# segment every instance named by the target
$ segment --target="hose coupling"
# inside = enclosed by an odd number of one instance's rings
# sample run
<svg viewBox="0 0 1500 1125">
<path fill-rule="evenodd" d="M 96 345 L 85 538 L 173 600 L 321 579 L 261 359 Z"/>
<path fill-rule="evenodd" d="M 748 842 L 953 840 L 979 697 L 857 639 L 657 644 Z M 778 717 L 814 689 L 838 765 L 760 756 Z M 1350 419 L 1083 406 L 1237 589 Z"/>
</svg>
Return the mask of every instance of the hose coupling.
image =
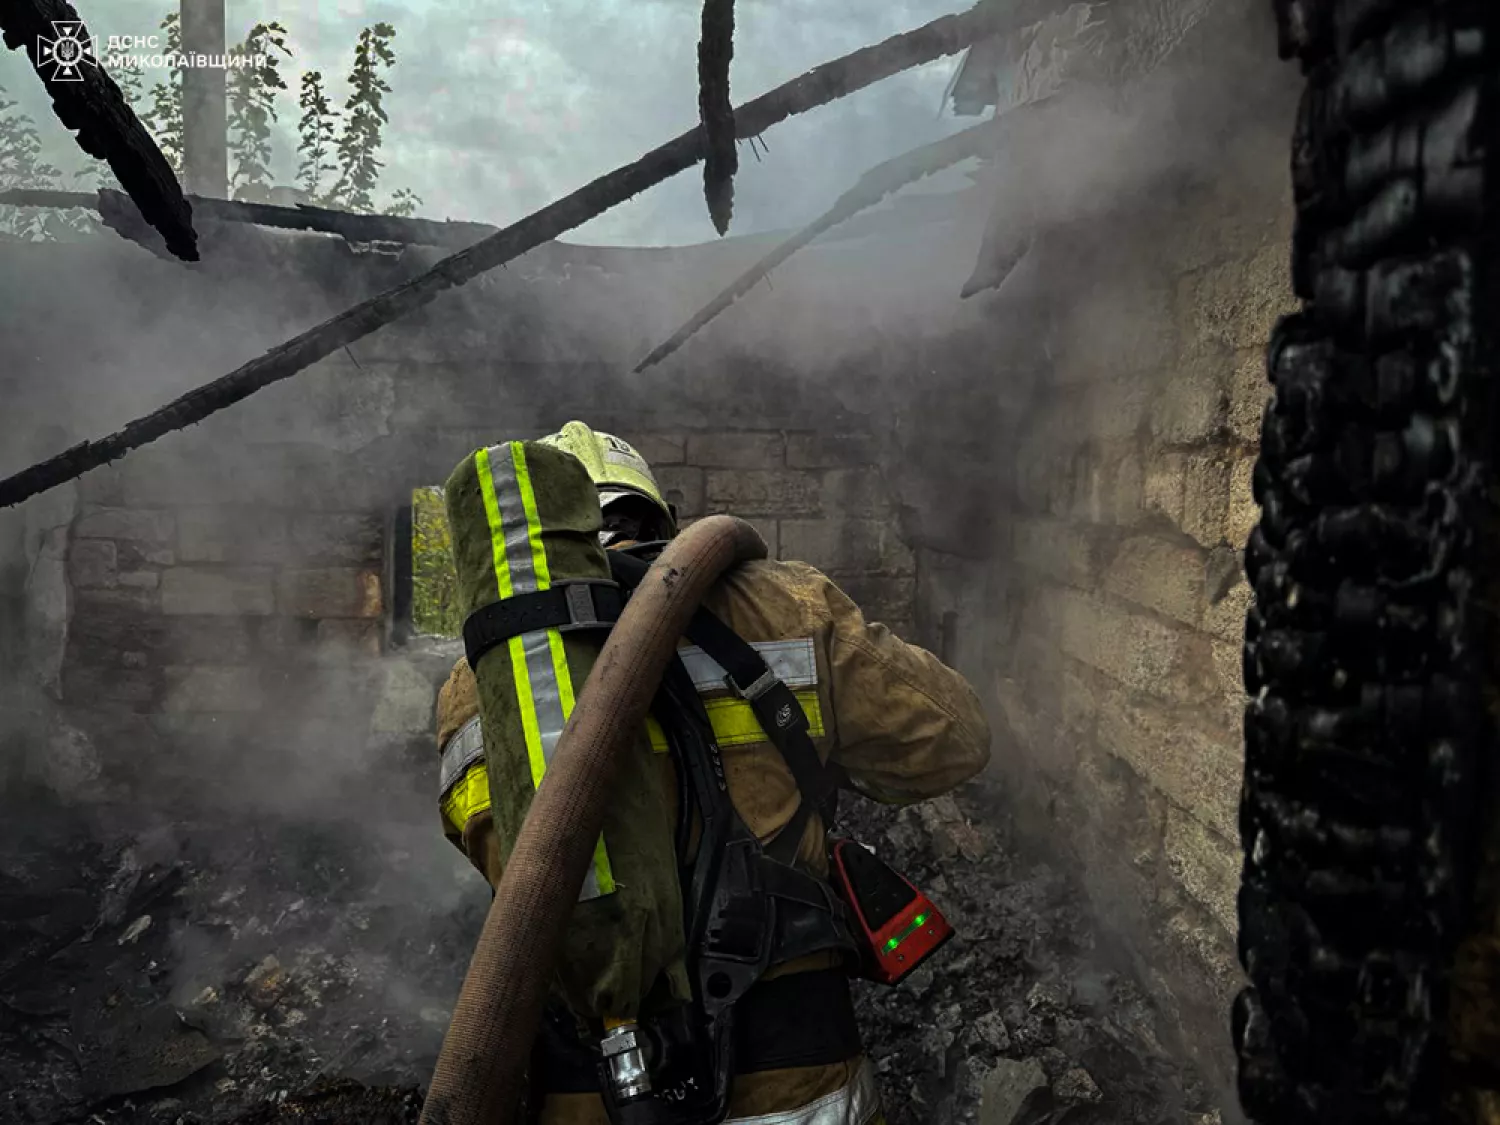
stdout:
<svg viewBox="0 0 1500 1125">
<path fill-rule="evenodd" d="M 651 1094 L 652 1087 L 643 1049 L 640 1029 L 636 1023 L 628 1021 L 617 1024 L 601 1039 L 601 1051 L 607 1066 L 608 1076 L 614 1098 L 620 1102 L 630 1101 Z"/>
</svg>

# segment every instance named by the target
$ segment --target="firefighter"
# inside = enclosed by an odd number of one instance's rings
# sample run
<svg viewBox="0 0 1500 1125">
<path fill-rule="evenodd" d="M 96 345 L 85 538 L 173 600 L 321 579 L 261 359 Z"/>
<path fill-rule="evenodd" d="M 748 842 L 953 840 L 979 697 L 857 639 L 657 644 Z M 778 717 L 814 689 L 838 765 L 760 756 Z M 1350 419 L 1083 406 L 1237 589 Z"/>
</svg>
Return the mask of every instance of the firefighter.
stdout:
<svg viewBox="0 0 1500 1125">
<path fill-rule="evenodd" d="M 703 604 L 756 649 L 776 654 L 776 671 L 801 701 L 818 756 L 837 771 L 842 787 L 884 804 L 902 805 L 942 795 L 982 771 L 989 758 L 990 732 L 981 705 L 965 679 L 924 650 L 904 642 L 880 624 L 867 622 L 858 608 L 829 578 L 802 562 L 759 560 L 728 571 Z M 854 1024 L 845 957 L 830 949 L 775 966 L 745 998 L 766 994 L 768 1002 L 746 1005 L 739 1022 L 761 1021 L 743 1040 L 761 1043 L 761 1059 L 740 1057 L 730 1092 L 729 1122 L 747 1118 L 773 1125 L 869 1125 L 881 1121 L 872 1067 L 864 1059 Z M 436 737 L 445 761 L 442 807 L 444 832 L 494 888 L 500 881 L 503 849 L 490 810 L 490 790 L 503 782 L 486 776 L 485 758 L 477 752 L 479 706 L 475 677 L 462 657 L 439 692 Z M 620 550 L 676 535 L 676 519 L 645 460 L 627 442 L 572 421 L 541 443 L 560 447 L 582 461 L 597 488 L 602 511 L 601 544 Z M 723 748 L 732 804 L 749 830 L 766 842 L 792 821 L 801 799 L 791 772 L 744 702 L 730 696 L 709 707 L 715 741 Z M 572 1075 L 533 1056 L 533 1070 L 565 1076 L 539 1082 L 540 1121 L 548 1125 L 608 1125 L 609 1116 L 587 1073 Z M 796 862 L 824 879 L 828 873 L 824 820 L 816 813 L 805 820 Z"/>
</svg>

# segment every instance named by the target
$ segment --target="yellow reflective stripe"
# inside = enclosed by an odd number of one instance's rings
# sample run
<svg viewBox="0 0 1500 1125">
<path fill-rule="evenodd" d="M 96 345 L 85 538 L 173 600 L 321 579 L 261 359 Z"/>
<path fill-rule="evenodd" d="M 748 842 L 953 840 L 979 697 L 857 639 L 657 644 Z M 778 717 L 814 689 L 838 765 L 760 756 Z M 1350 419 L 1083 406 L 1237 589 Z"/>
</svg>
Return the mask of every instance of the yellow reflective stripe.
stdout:
<svg viewBox="0 0 1500 1125">
<path fill-rule="evenodd" d="M 520 442 L 512 442 L 511 446 L 516 480 L 523 508 L 530 545 L 536 584 L 534 589 L 541 591 L 550 589 L 550 574 L 541 535 L 542 531 L 534 493 L 525 456 L 524 447 Z"/>
<path fill-rule="evenodd" d="M 703 700 L 717 743 L 722 747 L 760 743 L 769 741 L 748 702 L 731 696 Z M 822 737 L 826 732 L 819 698 L 815 688 L 793 692 L 808 717 L 810 737 Z M 669 749 L 664 732 L 654 718 L 648 717 L 646 723 L 652 751 L 663 754 Z"/>
<path fill-rule="evenodd" d="M 669 749 L 664 731 L 654 716 L 648 714 L 646 721 L 646 727 L 652 752 L 665 753 Z"/>
<path fill-rule="evenodd" d="M 534 786 L 539 785 L 544 774 L 546 762 L 526 660 L 524 638 L 518 635 L 509 638 L 508 643 L 525 743 Z M 502 600 L 515 593 L 508 557 L 506 530 L 495 488 L 493 471 L 488 448 L 476 454 L 487 517 L 490 524 L 499 596 Z M 524 467 L 524 456 L 517 441 L 507 446 L 513 463 Z M 536 552 L 536 544 L 531 525 L 535 520 L 528 518 L 528 537 L 532 542 L 534 556 Z M 534 496 L 528 516 L 534 516 Z"/>
<path fill-rule="evenodd" d="M 442 813 L 449 824 L 460 834 L 470 819 L 491 807 L 491 797 L 486 767 L 481 760 L 469 768 L 441 801 Z"/>
<path fill-rule="evenodd" d="M 503 524 L 495 491 L 488 449 L 480 449 L 475 456 L 482 496 L 491 533 L 492 553 L 499 598 L 504 599 L 512 596 L 511 578 L 507 558 Z"/>
<path fill-rule="evenodd" d="M 550 647 L 564 721 L 571 715 L 575 701 L 561 634 L 557 629 L 548 630 Z M 595 879 L 600 895 L 612 894 L 616 888 L 602 833 L 597 840 L 593 859 Z M 540 777 L 536 778 L 535 784 L 540 784 Z M 541 767 L 545 771 L 545 760 Z"/>
<path fill-rule="evenodd" d="M 571 716 L 575 701 L 563 640 L 559 630 L 553 629 L 547 631 L 554 674 L 558 684 L 558 696 L 564 722 Z"/>
<path fill-rule="evenodd" d="M 514 595 L 513 582 L 507 555 L 505 528 L 496 492 L 489 448 L 482 448 L 476 452 L 475 459 L 482 497 L 491 534 L 493 565 L 497 583 L 498 597 L 503 600 Z M 545 763 L 526 664 L 522 637 L 514 636 L 508 642 L 524 736 L 534 784 L 539 784 L 545 769 Z"/>
<path fill-rule="evenodd" d="M 553 675 L 556 682 L 558 699 L 564 724 L 573 709 L 574 699 L 563 642 L 559 631 L 553 629 L 546 631 Z M 539 765 L 534 761 L 534 785 L 539 785 L 546 768 L 546 759 L 538 742 Z"/>
</svg>

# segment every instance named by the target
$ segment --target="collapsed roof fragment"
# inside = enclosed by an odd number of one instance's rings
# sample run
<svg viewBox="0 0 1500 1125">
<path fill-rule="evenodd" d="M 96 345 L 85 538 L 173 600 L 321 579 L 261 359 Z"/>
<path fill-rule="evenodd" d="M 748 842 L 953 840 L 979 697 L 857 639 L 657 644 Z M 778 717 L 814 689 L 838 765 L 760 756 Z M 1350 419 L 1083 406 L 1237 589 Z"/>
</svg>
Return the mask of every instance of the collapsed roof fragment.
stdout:
<svg viewBox="0 0 1500 1125">
<path fill-rule="evenodd" d="M 662 361 L 791 256 L 829 230 L 916 181 L 972 157 L 999 162 L 1026 148 L 1013 136 L 1001 138 L 1017 116 L 1035 110 L 1055 116 L 1064 99 L 1150 75 L 1172 56 L 1214 6 L 1209 0 L 1166 12 L 1145 0 L 1020 0 L 1008 6 L 994 33 L 969 47 L 946 95 L 958 116 L 981 116 L 993 109 L 993 121 L 899 156 L 871 169 L 829 209 L 741 275 L 638 364 L 637 373 Z M 1023 191 L 998 192 L 976 267 L 959 294 L 962 299 L 1001 285 L 1025 255 L 1031 243 L 1031 230 L 1017 230 L 1012 212 L 1028 213 Z"/>
<path fill-rule="evenodd" d="M 477 243 L 438 262 L 428 271 L 357 305 L 101 439 L 83 443 L 0 482 L 0 507 L 9 507 L 80 476 L 162 436 L 194 424 L 272 384 L 291 377 L 321 359 L 434 300 L 439 295 L 556 238 L 702 160 L 708 143 L 701 125 Z M 964 13 L 949 15 L 821 65 L 741 106 L 734 115 L 736 137 L 752 137 L 789 117 L 821 106 L 907 69 L 959 51 L 992 33 L 1007 18 L 994 0 L 984 0 Z"/>
<path fill-rule="evenodd" d="M 115 83 L 93 54 L 92 39 L 74 7 L 65 0 L 8 0 L 0 9 L 0 26 L 6 46 L 13 50 L 22 47 L 45 85 L 58 120 L 74 134 L 82 151 L 107 163 L 145 221 L 159 233 L 171 255 L 187 261 L 198 261 L 197 237 L 192 224 L 192 210 L 172 168 Z"/>
</svg>

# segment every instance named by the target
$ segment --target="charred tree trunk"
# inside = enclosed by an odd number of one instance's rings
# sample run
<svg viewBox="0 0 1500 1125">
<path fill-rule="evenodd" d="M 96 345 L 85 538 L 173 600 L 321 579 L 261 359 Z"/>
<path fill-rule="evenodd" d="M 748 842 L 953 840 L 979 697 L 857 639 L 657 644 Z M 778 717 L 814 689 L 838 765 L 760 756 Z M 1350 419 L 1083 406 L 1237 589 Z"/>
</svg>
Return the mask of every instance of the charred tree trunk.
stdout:
<svg viewBox="0 0 1500 1125">
<path fill-rule="evenodd" d="M 1267 355 L 1274 395 L 1265 416 L 1253 487 L 1263 512 L 1245 553 L 1255 598 L 1245 632 L 1246 770 L 1240 821 L 1246 857 L 1240 900 L 1240 952 L 1252 986 L 1237 1001 L 1233 1028 L 1244 1108 L 1265 1125 L 1500 1122 L 1500 920 L 1496 730 L 1500 556 L 1496 325 L 1500 182 L 1496 80 L 1500 11 L 1493 3 L 1368 0 L 1277 0 L 1284 56 L 1297 56 L 1307 79 L 1292 154 L 1297 219 L 1291 266 L 1301 309 L 1277 325 Z"/>
<path fill-rule="evenodd" d="M 204 222 L 237 223 L 336 234 L 351 243 L 391 242 L 463 249 L 497 231 L 493 226 L 470 222 L 433 220 L 347 212 L 304 205 L 289 207 L 190 195 L 189 200 L 197 217 Z M 115 231 L 159 254 L 158 239 L 143 236 L 144 224 L 127 195 L 105 188 L 96 193 L 56 191 L 48 189 L 14 189 L 0 192 L 0 205 L 35 207 L 91 209 L 100 213 Z M 128 223 L 120 216 L 133 216 Z"/>
</svg>

